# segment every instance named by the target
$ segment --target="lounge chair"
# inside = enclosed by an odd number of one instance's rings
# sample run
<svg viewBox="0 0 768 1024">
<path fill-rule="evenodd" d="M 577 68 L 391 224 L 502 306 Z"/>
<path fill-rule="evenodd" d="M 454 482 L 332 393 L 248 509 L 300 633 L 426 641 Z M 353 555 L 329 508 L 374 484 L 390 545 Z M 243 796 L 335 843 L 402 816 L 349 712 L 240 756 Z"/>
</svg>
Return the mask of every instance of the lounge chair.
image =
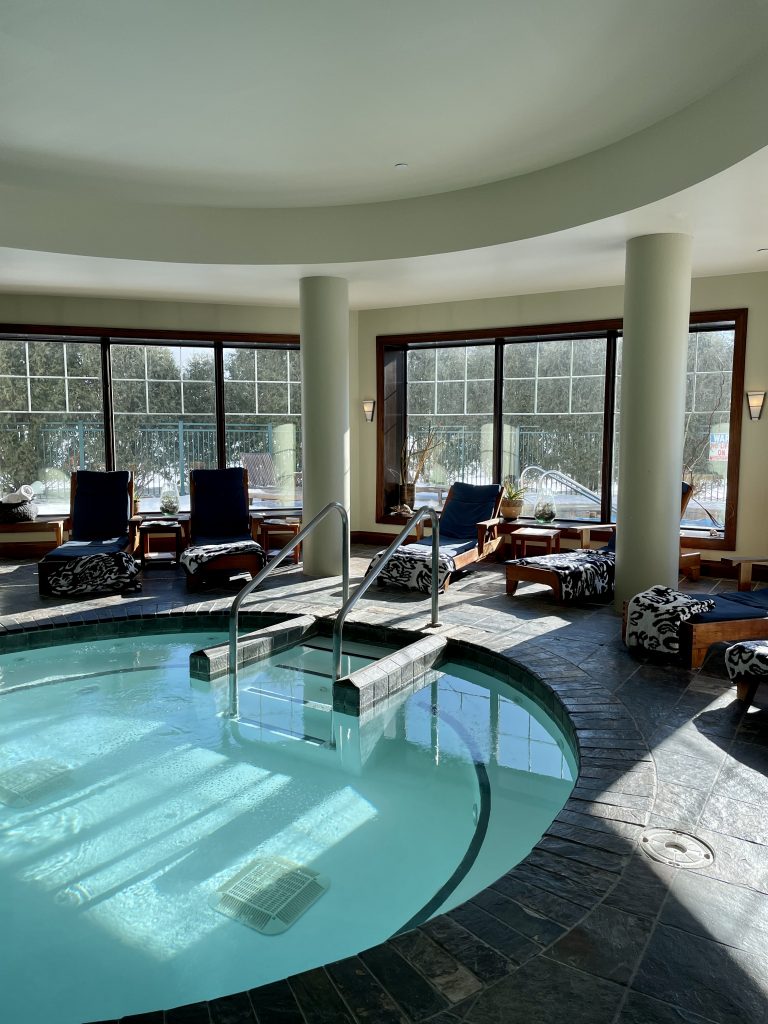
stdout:
<svg viewBox="0 0 768 1024">
<path fill-rule="evenodd" d="M 199 469 L 190 471 L 190 546 L 182 553 L 181 562 L 186 574 L 188 590 L 196 590 L 206 581 L 220 581 L 247 572 L 255 576 L 264 565 L 263 548 L 254 540 L 248 508 L 248 475 L 246 470 L 240 467 L 218 470 Z"/>
<path fill-rule="evenodd" d="M 513 560 L 505 562 L 507 596 L 515 594 L 519 582 L 534 582 L 551 588 L 556 602 L 597 597 L 610 597 L 614 591 L 615 569 L 615 532 L 606 548 L 595 550 L 586 549 Z M 695 581 L 700 577 L 701 558 L 700 553 L 687 551 L 680 554 L 680 572 Z M 684 482 L 681 486 L 681 519 L 693 494 L 692 486 Z M 611 525 L 601 524 L 601 529 L 616 529 Z"/>
<path fill-rule="evenodd" d="M 497 530 L 503 520 L 498 516 L 504 489 L 499 485 L 473 485 L 455 482 L 450 489 L 439 517 L 440 589 L 446 588 L 454 577 L 470 565 L 493 554 L 503 539 Z M 404 546 L 390 559 L 377 581 L 380 587 L 387 585 L 429 593 L 431 586 L 431 537 L 425 537 L 415 542 Z M 377 563 L 383 552 L 379 552 L 370 563 L 369 570 Z"/>
<path fill-rule="evenodd" d="M 72 474 L 70 486 L 70 515 L 64 524 L 70 539 L 47 554 L 38 565 L 39 592 L 41 596 L 83 596 L 88 594 L 138 588 L 139 567 L 132 555 L 135 545 L 135 527 L 130 521 L 133 508 L 133 479 L 129 471 L 106 472 L 79 470 Z"/>
<path fill-rule="evenodd" d="M 733 643 L 737 641 L 758 640 L 768 637 L 768 587 L 753 591 L 738 591 L 706 596 L 714 602 L 714 609 L 698 615 L 681 624 L 679 633 L 680 641 L 680 655 L 687 668 L 694 669 L 701 668 L 710 645 L 721 642 Z"/>
</svg>

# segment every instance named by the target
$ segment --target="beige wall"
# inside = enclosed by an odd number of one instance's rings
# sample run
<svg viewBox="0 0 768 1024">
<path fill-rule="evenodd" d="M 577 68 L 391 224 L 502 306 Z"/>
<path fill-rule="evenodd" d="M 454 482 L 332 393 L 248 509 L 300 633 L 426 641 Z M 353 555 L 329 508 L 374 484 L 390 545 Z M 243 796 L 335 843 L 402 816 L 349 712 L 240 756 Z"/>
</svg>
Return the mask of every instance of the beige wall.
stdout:
<svg viewBox="0 0 768 1024">
<path fill-rule="evenodd" d="M 351 314 L 350 404 L 352 472 L 352 524 L 354 531 L 384 531 L 375 521 L 376 427 L 363 421 L 361 401 L 376 396 L 375 343 L 379 334 L 540 324 L 622 316 L 623 290 L 617 287 L 365 311 Z M 299 308 L 287 308 L 0 294 L 0 323 L 31 323 L 110 327 L 257 332 L 299 333 Z M 745 385 L 751 389 L 768 389 L 768 274 L 745 275 L 694 280 L 692 291 L 692 310 L 748 307 L 749 313 Z M 740 554 L 768 553 L 768 409 L 758 423 L 750 422 L 742 399 L 743 421 L 737 550 Z"/>
<path fill-rule="evenodd" d="M 286 333 L 299 334 L 298 293 L 296 308 L 249 306 L 237 305 L 59 296 L 48 296 L 29 294 L 13 295 L 0 293 L 0 323 L 20 323 L 69 326 L 91 326 L 107 328 L 128 328 L 164 330 L 193 330 Z"/>
<path fill-rule="evenodd" d="M 392 309 L 360 311 L 358 322 L 358 398 L 375 396 L 375 351 L 377 335 L 429 331 L 530 325 L 607 318 L 623 315 L 623 288 L 614 287 Z M 692 310 L 702 310 L 747 307 L 749 311 L 745 387 L 752 389 L 768 389 L 768 274 L 745 275 L 694 280 L 692 290 Z M 768 409 L 759 423 L 750 423 L 742 396 L 743 421 L 737 547 L 739 554 L 768 553 Z M 372 425 L 358 423 L 357 472 L 353 479 L 353 529 L 367 531 L 381 531 L 387 529 L 375 523 L 376 431 Z M 720 551 L 711 555 L 720 558 Z"/>
</svg>

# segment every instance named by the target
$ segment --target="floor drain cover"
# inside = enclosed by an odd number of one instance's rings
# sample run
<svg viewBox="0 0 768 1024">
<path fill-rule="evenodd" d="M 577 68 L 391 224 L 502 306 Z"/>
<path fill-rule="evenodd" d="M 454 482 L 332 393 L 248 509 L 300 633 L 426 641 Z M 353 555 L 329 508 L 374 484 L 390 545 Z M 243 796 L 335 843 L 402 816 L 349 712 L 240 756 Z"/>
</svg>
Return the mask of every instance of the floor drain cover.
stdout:
<svg viewBox="0 0 768 1024">
<path fill-rule="evenodd" d="M 214 909 L 264 934 L 277 934 L 286 930 L 329 888 L 329 881 L 314 871 L 299 864 L 283 858 L 254 860 L 218 890 Z"/>
<path fill-rule="evenodd" d="M 71 771 L 68 766 L 50 759 L 40 759 L 21 762 L 0 772 L 0 802 L 9 806 L 27 806 L 46 791 L 60 782 Z"/>
<path fill-rule="evenodd" d="M 714 862 L 714 852 L 706 843 L 689 834 L 677 830 L 657 828 L 649 828 L 644 831 L 641 837 L 641 849 L 652 859 L 679 868 L 698 868 L 710 865 Z"/>
</svg>

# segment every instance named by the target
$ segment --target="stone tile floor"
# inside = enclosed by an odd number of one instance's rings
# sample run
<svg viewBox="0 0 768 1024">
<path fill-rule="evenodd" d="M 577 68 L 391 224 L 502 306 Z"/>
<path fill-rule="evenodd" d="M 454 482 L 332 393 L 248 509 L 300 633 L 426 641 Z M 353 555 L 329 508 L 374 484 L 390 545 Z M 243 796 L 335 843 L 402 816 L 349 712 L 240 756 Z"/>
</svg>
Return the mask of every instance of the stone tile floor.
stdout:
<svg viewBox="0 0 768 1024">
<path fill-rule="evenodd" d="M 630 658 L 620 640 L 618 619 L 607 606 L 557 607 L 543 588 L 526 586 L 508 600 L 500 566 L 477 570 L 450 588 L 441 602 L 441 629 L 450 637 L 518 661 L 549 683 L 571 714 L 579 739 L 581 772 L 573 795 L 540 843 L 522 863 L 464 905 L 374 949 L 272 985 L 199 1004 L 122 1019 L 156 1024 L 330 1024 L 334 1022 L 466 1024 L 566 1024 L 754 1024 L 768 1022 L 768 686 L 758 693 L 758 703 L 745 715 L 724 672 L 722 653 L 715 648 L 700 672 Z M 0 629 L 34 628 L 51 623 L 179 610 L 228 608 L 233 591 L 186 595 L 180 571 L 148 569 L 142 594 L 83 602 L 38 599 L 34 562 L 0 562 Z M 295 567 L 281 570 L 245 607 L 333 614 L 340 602 L 340 580 L 307 580 Z M 715 862 L 702 870 L 677 870 L 649 860 L 638 848 L 643 826 L 665 826 L 692 832 L 713 847 Z M 352 619 L 408 629 L 426 627 L 429 617 L 428 600 L 374 588 Z M 373 548 L 353 550 L 352 584 L 361 577 Z M 732 589 L 731 582 L 705 578 L 695 588 L 703 591 Z"/>
</svg>

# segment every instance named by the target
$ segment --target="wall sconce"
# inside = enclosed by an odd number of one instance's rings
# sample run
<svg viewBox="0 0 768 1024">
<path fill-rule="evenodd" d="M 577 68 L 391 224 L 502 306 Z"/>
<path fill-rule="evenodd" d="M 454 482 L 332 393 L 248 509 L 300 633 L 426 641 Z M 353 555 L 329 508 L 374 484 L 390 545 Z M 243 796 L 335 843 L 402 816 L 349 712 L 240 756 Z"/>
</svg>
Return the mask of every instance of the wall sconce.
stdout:
<svg viewBox="0 0 768 1024">
<path fill-rule="evenodd" d="M 750 418 L 753 422 L 761 418 L 766 395 L 766 391 L 747 391 L 746 394 L 749 410 Z"/>
<path fill-rule="evenodd" d="M 372 422 L 374 417 L 375 404 L 375 400 L 367 399 L 362 402 L 364 417 L 367 422 Z"/>
</svg>

